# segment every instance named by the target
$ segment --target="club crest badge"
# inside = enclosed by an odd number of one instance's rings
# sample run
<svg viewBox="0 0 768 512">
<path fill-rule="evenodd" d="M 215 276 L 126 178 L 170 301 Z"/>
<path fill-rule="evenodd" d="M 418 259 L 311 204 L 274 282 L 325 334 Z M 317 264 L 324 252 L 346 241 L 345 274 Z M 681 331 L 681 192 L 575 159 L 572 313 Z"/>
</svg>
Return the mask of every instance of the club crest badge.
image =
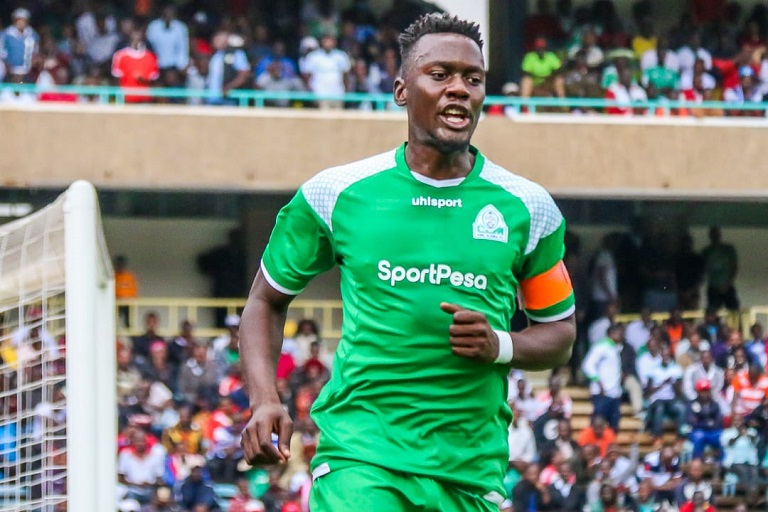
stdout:
<svg viewBox="0 0 768 512">
<path fill-rule="evenodd" d="M 497 241 L 505 243 L 508 241 L 508 228 L 500 211 L 494 206 L 489 204 L 480 210 L 473 224 L 473 239 Z"/>
</svg>

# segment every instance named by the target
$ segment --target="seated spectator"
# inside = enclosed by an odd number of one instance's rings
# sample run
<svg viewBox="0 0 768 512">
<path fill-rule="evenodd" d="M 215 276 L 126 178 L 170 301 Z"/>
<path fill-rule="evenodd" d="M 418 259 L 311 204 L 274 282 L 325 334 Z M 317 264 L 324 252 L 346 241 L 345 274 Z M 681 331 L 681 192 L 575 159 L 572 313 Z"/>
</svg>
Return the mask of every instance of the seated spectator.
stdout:
<svg viewBox="0 0 768 512">
<path fill-rule="evenodd" d="M 520 376 L 514 383 L 514 387 L 509 388 L 508 402 L 514 404 L 514 408 L 524 417 L 530 422 L 535 421 L 538 417 L 540 409 L 540 405 L 535 399 L 533 395 L 533 390 L 524 377 Z"/>
<path fill-rule="evenodd" d="M 710 347 L 709 342 L 702 340 L 700 334 L 692 329 L 688 329 L 688 335 L 679 342 L 676 348 L 676 361 L 684 371 L 693 364 L 699 363 L 703 352 L 709 351 Z"/>
<path fill-rule="evenodd" d="M 236 47 L 230 44 L 230 33 L 223 31 L 218 31 L 213 38 L 213 46 L 214 52 L 210 59 L 208 66 L 207 88 L 211 96 L 205 101 L 210 105 L 235 105 L 237 101 L 228 97 L 231 91 L 244 87 L 249 79 L 250 67 L 246 54 L 240 47 Z"/>
<path fill-rule="evenodd" d="M 749 362 L 748 353 L 744 345 L 734 348 L 732 357 L 728 357 L 727 369 L 731 369 L 737 374 L 747 371 L 749 367 Z"/>
<path fill-rule="evenodd" d="M 749 66 L 740 66 L 738 73 L 739 79 L 739 84 L 733 87 L 725 89 L 723 96 L 723 101 L 730 103 L 741 105 L 752 103 L 761 103 L 763 100 L 763 93 L 757 85 L 754 70 Z M 734 110 L 728 111 L 728 115 L 733 116 L 752 116 L 756 115 L 754 111 Z M 762 115 L 762 111 L 756 111 L 758 115 Z"/>
<path fill-rule="evenodd" d="M 145 329 L 143 334 L 133 338 L 132 345 L 134 354 L 140 363 L 149 359 L 150 347 L 156 340 L 165 343 L 165 339 L 156 332 L 159 324 L 159 319 L 157 313 L 150 311 L 144 316 L 144 323 Z"/>
<path fill-rule="evenodd" d="M 650 338 L 651 330 L 656 324 L 651 316 L 651 312 L 649 308 L 642 308 L 640 312 L 640 318 L 632 321 L 627 324 L 625 331 L 625 341 L 635 350 L 636 354 L 640 354 L 640 350 L 645 348 L 646 344 Z"/>
<path fill-rule="evenodd" d="M 560 478 L 560 464 L 565 461 L 562 456 L 558 451 L 540 451 L 540 457 L 539 464 L 542 469 L 539 476 L 539 481 L 548 486 Z"/>
<path fill-rule="evenodd" d="M 596 478 L 602 460 L 600 456 L 599 449 L 596 445 L 587 444 L 581 447 L 577 453 L 576 457 L 571 460 L 572 466 L 576 475 L 577 483 L 584 488 L 592 481 Z"/>
<path fill-rule="evenodd" d="M 650 479 L 645 480 L 641 480 L 638 486 L 637 494 L 635 500 L 638 512 L 654 512 L 659 510 L 653 489 L 653 487 Z"/>
<path fill-rule="evenodd" d="M 680 89 L 684 91 L 693 88 L 694 80 L 698 78 L 701 80 L 701 89 L 711 90 L 716 88 L 717 84 L 715 78 L 705 70 L 705 62 L 701 59 L 697 59 L 694 64 L 691 70 L 687 70 L 681 73 L 680 78 Z"/>
<path fill-rule="evenodd" d="M 548 389 L 540 391 L 535 395 L 535 399 L 538 404 L 540 414 L 546 413 L 555 401 L 559 401 L 563 413 L 561 417 L 570 418 L 572 414 L 572 400 L 562 388 L 562 378 L 553 374 L 548 381 Z"/>
<path fill-rule="evenodd" d="M 590 71 L 598 70 L 602 65 L 604 61 L 604 55 L 597 43 L 597 37 L 595 31 L 591 29 L 587 29 L 582 33 L 580 44 L 572 46 L 567 53 L 570 60 L 575 60 L 578 54 L 582 53 L 585 64 Z"/>
<path fill-rule="evenodd" d="M 294 75 L 289 77 L 283 74 L 283 70 L 279 63 L 271 62 L 264 73 L 258 75 L 256 82 L 257 88 L 269 92 L 296 92 L 305 90 L 304 85 L 300 78 Z M 265 106 L 286 107 L 290 107 L 290 100 L 286 99 L 265 100 Z"/>
<path fill-rule="evenodd" d="M 566 419 L 562 419 L 558 422 L 557 431 L 557 436 L 539 449 L 546 450 L 557 450 L 565 460 L 572 460 L 580 449 L 578 443 L 572 439 L 572 430 L 570 420 Z"/>
<path fill-rule="evenodd" d="M 200 425 L 192 421 L 192 410 L 190 405 L 184 405 L 179 408 L 179 422 L 173 427 L 165 430 L 162 434 L 162 442 L 164 447 L 169 451 L 176 445 L 180 443 L 185 445 L 185 453 L 194 454 L 201 454 L 203 450 L 202 440 L 204 436 Z"/>
<path fill-rule="evenodd" d="M 211 344 L 209 357 L 217 363 L 220 379 L 225 376 L 228 368 L 234 364 L 239 363 L 240 359 L 239 344 L 239 334 L 240 316 L 236 314 L 230 314 L 225 317 L 224 322 L 226 333 L 214 339 Z"/>
<path fill-rule="evenodd" d="M 149 449 L 143 432 L 137 431 L 133 434 L 131 446 L 122 451 L 118 458 L 118 482 L 127 487 L 128 497 L 135 499 L 142 503 L 149 503 L 156 487 L 163 483 L 165 455 L 165 449 L 158 443 Z"/>
<path fill-rule="evenodd" d="M 704 79 L 701 75 L 693 78 L 693 84 L 691 88 L 682 90 L 678 99 L 679 101 L 695 105 L 704 102 L 714 101 L 713 89 L 704 88 Z M 723 110 L 718 108 L 686 108 L 685 110 L 693 116 L 698 118 L 705 117 L 722 117 L 724 114 Z"/>
<path fill-rule="evenodd" d="M 622 364 L 620 352 L 623 338 L 623 326 L 619 324 L 612 324 L 608 329 L 606 338 L 593 344 L 582 363 L 582 370 L 590 382 L 590 393 L 593 406 L 593 418 L 603 417 L 614 431 L 618 430 L 620 415 L 620 400 L 622 392 Z"/>
<path fill-rule="evenodd" d="M 516 511 L 526 511 L 531 510 L 540 511 L 551 510 L 552 502 L 552 498 L 547 487 L 539 479 L 539 465 L 535 463 L 528 465 L 525 471 L 522 478 L 514 488 L 512 494 L 513 509 Z"/>
<path fill-rule="evenodd" d="M 185 320 L 181 323 L 179 334 L 171 339 L 168 344 L 169 352 L 169 361 L 174 365 L 180 368 L 191 356 L 194 347 L 197 343 L 193 332 L 193 325 L 189 320 Z"/>
<path fill-rule="evenodd" d="M 605 482 L 600 486 L 599 495 L 599 500 L 592 502 L 589 508 L 590 512 L 618 512 L 622 510 L 619 505 L 619 499 L 617 491 L 615 487 L 609 483 Z"/>
<path fill-rule="evenodd" d="M 288 79 L 292 78 L 297 76 L 297 72 L 296 65 L 293 60 L 286 56 L 286 47 L 284 42 L 280 40 L 276 40 L 272 45 L 270 54 L 262 58 L 257 64 L 254 71 L 254 79 L 256 79 L 267 71 L 271 64 L 276 63 L 280 70 L 280 75 Z"/>
<path fill-rule="evenodd" d="M 754 429 L 758 434 L 758 460 L 764 461 L 766 457 L 766 453 L 768 446 L 768 395 L 763 400 L 760 406 L 755 409 L 747 416 L 745 416 L 744 420 L 748 427 Z"/>
<path fill-rule="evenodd" d="M 704 497 L 704 493 L 697 490 L 693 495 L 690 501 L 681 504 L 679 512 L 716 512 L 716 509 Z"/>
<path fill-rule="evenodd" d="M 734 414 L 748 415 L 761 404 L 763 400 L 768 394 L 768 376 L 765 375 L 759 365 L 750 365 L 748 370 L 736 374 L 732 383 L 733 397 L 732 406 Z"/>
<path fill-rule="evenodd" d="M 219 394 L 223 397 L 232 395 L 243 388 L 244 384 L 242 378 L 240 363 L 235 363 L 228 368 L 225 376 L 220 382 L 218 390 Z"/>
<path fill-rule="evenodd" d="M 608 451 L 608 447 L 615 442 L 616 438 L 615 432 L 608 426 L 605 419 L 599 416 L 593 416 L 589 427 L 581 431 L 578 437 L 577 441 L 580 446 L 595 445 L 598 449 L 599 457 L 605 457 Z"/>
<path fill-rule="evenodd" d="M 768 360 L 768 347 L 767 347 L 762 325 L 759 323 L 754 323 L 750 329 L 751 338 L 747 345 L 747 350 L 752 357 L 752 361 L 760 365 L 765 371 Z"/>
<path fill-rule="evenodd" d="M 519 480 L 527 468 L 535 459 L 537 455 L 536 445 L 533 432 L 527 421 L 519 413 L 521 412 L 513 408 L 513 419 L 509 426 L 508 433 L 509 457 L 509 469 L 504 483 L 511 481 L 509 486 L 508 493 Z"/>
<path fill-rule="evenodd" d="M 203 509 L 209 512 L 220 511 L 215 492 L 212 486 L 204 481 L 203 475 L 204 463 L 194 464 L 189 475 L 175 490 L 176 498 L 176 502 L 182 506 L 184 510 L 199 510 L 199 507 L 206 507 Z"/>
<path fill-rule="evenodd" d="M 712 67 L 712 56 L 710 52 L 701 45 L 701 35 L 699 31 L 694 30 L 689 35 L 687 44 L 677 51 L 677 56 L 681 74 L 690 73 L 694 71 L 696 61 L 701 61 L 702 66 L 704 71 L 709 71 Z"/>
<path fill-rule="evenodd" d="M 547 39 L 539 38 L 535 41 L 534 50 L 527 53 L 524 58 L 522 64 L 523 77 L 521 83 L 521 97 L 525 98 L 535 96 L 555 96 L 565 98 L 564 80 L 561 72 L 562 64 L 560 60 L 553 52 L 547 51 Z"/>
<path fill-rule="evenodd" d="M 171 488 L 162 486 L 164 487 L 158 487 L 154 495 L 150 504 L 142 508 L 140 512 L 176 512 L 179 510 L 174 501 Z"/>
<path fill-rule="evenodd" d="M 553 510 L 557 510 L 563 512 L 581 512 L 586 502 L 586 496 L 582 487 L 576 484 L 576 477 L 570 464 L 568 461 L 562 461 L 559 466 L 559 478 L 554 481 L 547 489 L 551 498 L 551 505 Z"/>
<path fill-rule="evenodd" d="M 663 323 L 663 328 L 670 343 L 670 347 L 674 356 L 677 352 L 676 349 L 679 342 L 683 339 L 685 330 L 685 323 L 683 322 L 681 312 L 679 308 L 675 307 L 670 311 L 669 316 Z"/>
<path fill-rule="evenodd" d="M 713 400 L 710 380 L 702 379 L 696 383 L 696 390 L 699 396 L 688 405 L 687 423 L 691 428 L 690 439 L 693 444 L 693 457 L 697 459 L 703 457 L 705 447 L 709 446 L 720 453 L 720 438 L 724 424 L 719 405 Z"/>
<path fill-rule="evenodd" d="M 192 355 L 181 368 L 179 376 L 178 388 L 179 394 L 183 396 L 186 401 L 190 402 L 194 402 L 202 395 L 210 395 L 216 392 L 218 387 L 218 382 L 217 371 L 215 363 L 208 360 L 207 355 L 208 350 L 206 346 L 202 344 L 196 344 L 193 349 Z"/>
<path fill-rule="evenodd" d="M 248 480 L 242 478 L 237 480 L 237 484 L 238 493 L 229 501 L 229 512 L 265 512 L 264 504 L 260 501 L 252 497 L 250 492 Z"/>
<path fill-rule="evenodd" d="M 682 475 L 679 464 L 679 460 L 674 450 L 671 446 L 665 446 L 659 451 L 649 453 L 645 458 L 643 464 L 638 470 L 638 476 L 641 480 L 650 479 L 651 487 L 654 493 L 657 502 L 664 502 L 675 503 L 675 493 L 682 481 Z"/>
<path fill-rule="evenodd" d="M 619 80 L 607 88 L 605 99 L 609 101 L 616 102 L 616 106 L 607 107 L 606 112 L 612 115 L 623 115 L 628 116 L 634 113 L 641 114 L 645 111 L 641 108 L 632 109 L 632 103 L 637 102 L 647 101 L 648 97 L 644 89 L 632 81 L 631 71 L 628 69 L 622 69 L 619 73 Z"/>
<path fill-rule="evenodd" d="M 233 483 L 236 479 L 238 462 L 244 457 L 240 442 L 240 434 L 245 426 L 244 416 L 242 412 L 236 411 L 231 414 L 228 424 L 219 424 L 213 428 L 212 442 L 209 451 L 209 463 L 212 479 L 217 482 Z"/>
<path fill-rule="evenodd" d="M 575 55 L 571 64 L 564 78 L 564 85 L 567 96 L 573 98 L 598 98 L 602 96 L 602 90 L 599 83 L 599 75 L 589 69 L 584 52 L 580 50 Z M 585 109 L 582 111 L 594 111 L 591 109 Z"/>
<path fill-rule="evenodd" d="M 594 483 L 590 487 L 587 493 L 590 502 L 596 502 L 599 498 L 600 483 L 608 483 L 614 487 L 623 498 L 633 495 L 637 492 L 637 480 L 635 475 L 638 465 L 638 452 L 636 444 L 632 450 L 632 460 L 621 455 L 617 445 L 612 443 L 609 447 L 606 457 L 601 461 L 599 470 Z"/>
<path fill-rule="evenodd" d="M 202 455 L 195 453 L 188 453 L 186 443 L 181 442 L 174 445 L 168 450 L 165 462 L 164 482 L 169 486 L 174 487 L 178 483 L 182 482 L 191 474 L 191 470 L 194 465 L 199 464 L 205 465 L 205 459 Z"/>
<path fill-rule="evenodd" d="M 681 506 L 694 499 L 695 493 L 701 493 L 704 502 L 709 502 L 713 496 L 712 484 L 704 479 L 704 464 L 700 458 L 694 458 L 690 463 L 683 479 L 677 490 L 677 494 L 676 505 Z"/>
<path fill-rule="evenodd" d="M 177 389 L 177 368 L 171 365 L 168 359 L 168 345 L 163 341 L 158 340 L 151 344 L 149 361 L 142 369 L 143 377 L 150 382 L 160 382 L 173 392 Z"/>
<path fill-rule="evenodd" d="M 728 471 L 738 476 L 739 486 L 747 491 L 749 500 L 753 505 L 758 495 L 758 484 L 760 480 L 758 472 L 758 439 L 757 432 L 747 426 L 742 415 L 737 413 L 732 416 L 731 427 L 723 431 L 721 438 L 721 444 L 724 450 L 723 467 Z"/>
<path fill-rule="evenodd" d="M 644 73 L 650 69 L 661 68 L 677 73 L 680 69 L 677 53 L 670 49 L 666 38 L 660 38 L 656 48 L 648 50 L 641 56 L 640 64 L 640 68 Z"/>
<path fill-rule="evenodd" d="M 683 374 L 681 368 L 673 361 L 670 348 L 666 344 L 661 347 L 661 363 L 651 371 L 646 388 L 646 392 L 649 398 L 648 423 L 657 445 L 661 443 L 664 421 L 667 417 L 674 422 L 680 435 L 686 413 L 686 408 L 682 393 L 681 384 Z"/>
<path fill-rule="evenodd" d="M 695 388 L 696 384 L 702 380 L 707 380 L 710 384 L 713 397 L 718 402 L 724 387 L 724 371 L 716 365 L 714 363 L 711 351 L 705 348 L 701 353 L 700 361 L 686 368 L 683 378 L 683 391 L 687 400 L 691 401 L 696 399 L 698 394 Z"/>
</svg>

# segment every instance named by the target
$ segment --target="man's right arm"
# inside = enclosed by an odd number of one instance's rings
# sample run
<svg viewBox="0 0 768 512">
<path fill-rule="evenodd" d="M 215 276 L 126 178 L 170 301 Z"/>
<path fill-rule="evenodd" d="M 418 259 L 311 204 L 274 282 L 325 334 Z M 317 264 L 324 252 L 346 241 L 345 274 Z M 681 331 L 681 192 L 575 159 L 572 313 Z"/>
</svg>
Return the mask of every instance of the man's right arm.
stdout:
<svg viewBox="0 0 768 512">
<path fill-rule="evenodd" d="M 286 462 L 290 455 L 289 444 L 293 429 L 292 421 L 282 405 L 276 389 L 276 380 L 275 373 L 281 351 L 287 308 L 294 296 L 284 294 L 274 289 L 267 281 L 262 271 L 259 271 L 254 281 L 245 307 L 242 314 L 240 330 L 240 350 L 244 375 L 252 411 L 252 416 L 243 433 L 243 445 L 246 459 L 250 462 Z M 277 433 L 279 450 L 272 444 L 272 433 Z"/>
</svg>

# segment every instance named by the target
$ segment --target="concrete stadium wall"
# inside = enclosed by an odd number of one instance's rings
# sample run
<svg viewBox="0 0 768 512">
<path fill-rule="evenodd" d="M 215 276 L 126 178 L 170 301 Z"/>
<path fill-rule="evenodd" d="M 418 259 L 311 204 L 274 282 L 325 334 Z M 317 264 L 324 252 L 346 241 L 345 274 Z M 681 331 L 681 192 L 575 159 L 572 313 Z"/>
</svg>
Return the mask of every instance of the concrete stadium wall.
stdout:
<svg viewBox="0 0 768 512">
<path fill-rule="evenodd" d="M 397 146 L 407 134 L 403 113 L 322 112 L 314 111 L 222 108 L 35 105 L 27 107 L 0 106 L 0 187 L 63 186 L 78 178 L 89 179 L 99 187 L 149 189 L 293 190 L 319 170 Z M 726 119 L 692 120 L 669 120 L 650 118 L 624 119 L 552 115 L 548 116 L 523 116 L 516 119 L 489 117 L 482 120 L 473 142 L 491 159 L 517 173 L 538 181 L 560 196 L 611 197 L 708 197 L 713 196 L 768 197 L 768 173 L 761 172 L 764 165 L 764 148 L 768 139 L 768 125 L 764 120 L 740 121 Z"/>
</svg>

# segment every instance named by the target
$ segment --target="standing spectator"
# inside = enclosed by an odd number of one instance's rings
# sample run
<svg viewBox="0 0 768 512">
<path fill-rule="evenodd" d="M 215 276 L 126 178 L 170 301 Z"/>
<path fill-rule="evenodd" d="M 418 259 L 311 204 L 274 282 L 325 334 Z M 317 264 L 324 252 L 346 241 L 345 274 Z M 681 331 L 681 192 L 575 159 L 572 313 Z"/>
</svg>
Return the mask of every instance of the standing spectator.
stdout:
<svg viewBox="0 0 768 512">
<path fill-rule="evenodd" d="M 734 414 L 748 415 L 757 408 L 768 394 L 768 376 L 765 375 L 759 365 L 754 364 L 749 367 L 748 371 L 743 371 L 736 374 L 732 382 L 733 397 L 732 406 L 732 410 Z"/>
<path fill-rule="evenodd" d="M 616 438 L 615 431 L 608 427 L 604 418 L 600 416 L 592 416 L 590 426 L 582 431 L 578 437 L 578 441 L 579 446 L 584 447 L 590 445 L 596 446 L 600 457 L 605 457 L 608 452 L 608 447 L 615 442 Z"/>
<path fill-rule="evenodd" d="M 675 272 L 678 291 L 678 306 L 683 310 L 693 310 L 699 308 L 699 291 L 703 282 L 705 265 L 704 258 L 693 250 L 693 237 L 689 234 L 685 234 L 681 240 L 681 245 L 679 250 L 675 256 Z"/>
<path fill-rule="evenodd" d="M 651 312 L 649 308 L 642 308 L 640 312 L 640 318 L 632 321 L 627 325 L 625 332 L 625 341 L 638 353 L 645 347 L 651 335 L 651 329 L 656 325 L 651 316 Z"/>
<path fill-rule="evenodd" d="M 201 509 L 209 512 L 220 511 L 215 492 L 212 486 L 204 481 L 203 474 L 204 463 L 200 462 L 192 466 L 190 476 L 176 488 L 176 501 L 186 510 L 196 511 Z"/>
<path fill-rule="evenodd" d="M 187 68 L 189 63 L 189 35 L 187 26 L 176 17 L 176 10 L 173 4 L 169 3 L 163 7 L 161 16 L 148 24 L 146 34 L 147 39 L 156 55 L 162 84 L 166 87 L 177 87 L 182 83 L 181 76 Z"/>
<path fill-rule="evenodd" d="M 666 501 L 671 504 L 675 503 L 675 493 L 682 481 L 682 474 L 680 469 L 679 460 L 672 446 L 665 446 L 659 451 L 649 453 L 645 458 L 643 464 L 638 470 L 638 476 L 641 480 L 650 479 L 652 489 L 655 495 L 655 501 L 660 502 Z"/>
<path fill-rule="evenodd" d="M 632 38 L 631 47 L 637 59 L 640 58 L 648 51 L 656 49 L 658 44 L 658 38 L 655 33 L 654 26 L 652 20 L 648 15 L 639 20 L 639 32 Z"/>
<path fill-rule="evenodd" d="M 156 341 L 160 341 L 165 342 L 164 338 L 157 333 L 159 321 L 157 313 L 153 311 L 145 313 L 144 323 L 145 331 L 142 335 L 138 336 L 133 339 L 133 351 L 135 356 L 145 361 L 149 358 L 150 346 Z"/>
<path fill-rule="evenodd" d="M 702 340 L 700 334 L 688 325 L 686 325 L 687 335 L 678 344 L 676 350 L 676 362 L 685 370 L 691 365 L 700 362 L 702 353 L 706 350 L 710 350 L 710 345 L 708 341 Z"/>
<path fill-rule="evenodd" d="M 712 484 L 704 479 L 704 464 L 702 460 L 695 457 L 690 463 L 687 469 L 685 477 L 676 492 L 677 496 L 676 503 L 678 506 L 682 506 L 687 502 L 694 500 L 695 493 L 701 493 L 704 501 L 709 502 L 713 495 Z"/>
<path fill-rule="evenodd" d="M 605 306 L 604 310 L 600 312 L 600 316 L 593 320 L 588 329 L 587 336 L 591 347 L 602 340 L 607 336 L 607 332 L 609 328 L 614 322 L 615 317 L 619 311 L 618 302 L 610 302 Z"/>
<path fill-rule="evenodd" d="M 618 244 L 618 236 L 614 234 L 610 234 L 603 237 L 601 247 L 595 255 L 591 265 L 591 293 L 590 316 L 594 318 L 602 314 L 609 303 L 615 303 L 619 300 L 618 287 L 618 280 L 617 268 L 614 256 L 614 252 Z"/>
<path fill-rule="evenodd" d="M 614 324 L 609 327 L 606 338 L 594 344 L 590 349 L 582 365 L 585 376 L 590 380 L 590 390 L 593 407 L 593 418 L 603 417 L 614 431 L 618 431 L 620 415 L 620 399 L 622 392 L 622 363 L 620 353 L 621 348 L 616 345 L 622 343 L 623 333 L 623 327 L 619 324 Z"/>
<path fill-rule="evenodd" d="M 115 259 L 114 272 L 116 300 L 127 299 L 133 299 L 138 297 L 138 284 L 135 275 L 127 267 L 127 258 L 122 255 L 118 255 Z M 125 327 L 129 327 L 129 307 L 125 305 L 121 305 L 118 310 L 120 319 Z"/>
<path fill-rule="evenodd" d="M 551 496 L 546 486 L 539 481 L 539 465 L 535 463 L 528 465 L 523 475 L 523 478 L 515 487 L 512 493 L 513 509 L 517 511 L 529 512 L 549 510 L 551 503 Z"/>
<path fill-rule="evenodd" d="M 120 37 L 113 27 L 110 29 L 107 25 L 106 17 L 103 14 L 96 17 L 96 32 L 94 36 L 86 45 L 87 52 L 93 63 L 103 69 L 108 69 L 108 66 L 111 61 L 116 49 Z"/>
<path fill-rule="evenodd" d="M 345 84 L 346 74 L 351 70 L 351 64 L 348 54 L 336 48 L 336 38 L 331 35 L 324 35 L 320 41 L 320 47 L 307 55 L 303 62 L 303 67 L 301 71 L 312 92 L 321 97 L 318 102 L 320 109 L 341 108 L 343 102 L 339 99 L 323 99 L 323 97 L 341 97 L 345 91 Z"/>
<path fill-rule="evenodd" d="M 537 38 L 534 45 L 534 50 L 527 53 L 524 58 L 522 64 L 523 77 L 521 83 L 521 97 L 526 98 L 533 96 L 555 96 L 565 98 L 565 88 L 563 75 L 561 71 L 562 63 L 555 53 L 547 51 L 547 40 L 543 38 Z"/>
<path fill-rule="evenodd" d="M 688 405 L 687 423 L 691 428 L 690 439 L 693 444 L 693 457 L 697 459 L 703 457 L 705 447 L 709 446 L 720 452 L 720 437 L 723 427 L 723 417 L 719 405 L 712 399 L 712 387 L 709 380 L 701 379 L 696 384 L 696 390 L 699 396 Z"/>
<path fill-rule="evenodd" d="M 276 40 L 272 45 L 270 53 L 257 62 L 254 72 L 254 76 L 256 79 L 266 72 L 273 63 L 277 63 L 281 71 L 280 76 L 289 79 L 296 77 L 297 73 L 296 65 L 293 60 L 286 56 L 286 50 L 285 43 L 280 40 Z"/>
<path fill-rule="evenodd" d="M 231 314 L 226 316 L 225 320 L 226 334 L 220 336 L 213 340 L 209 356 L 216 364 L 219 377 L 219 379 L 223 379 L 231 366 L 240 363 L 239 342 L 239 329 L 240 317 L 236 314 Z"/>
<path fill-rule="evenodd" d="M 715 78 L 705 70 L 705 61 L 701 59 L 697 59 L 694 63 L 691 70 L 687 70 L 681 73 L 680 82 L 680 89 L 684 91 L 692 89 L 699 90 L 713 90 L 717 85 Z M 699 89 L 694 87 L 694 83 L 697 78 L 701 80 Z"/>
<path fill-rule="evenodd" d="M 655 68 L 662 68 L 677 73 L 680 69 L 678 57 L 676 53 L 670 49 L 666 38 L 661 38 L 658 43 L 656 48 L 648 50 L 641 56 L 640 67 L 643 72 Z"/>
<path fill-rule="evenodd" d="M 701 60 L 703 68 L 706 72 L 712 68 L 712 56 L 710 52 L 701 45 L 701 35 L 699 31 L 693 30 L 689 36 L 687 44 L 678 50 L 677 55 L 680 70 L 681 74 L 689 73 L 693 72 L 696 61 Z"/>
<path fill-rule="evenodd" d="M 681 368 L 673 360 L 670 347 L 666 344 L 661 347 L 661 363 L 651 371 L 646 388 L 649 400 L 648 422 L 657 445 L 661 444 L 664 418 L 668 418 L 674 421 L 679 433 L 684 421 L 686 413 L 686 408 L 682 393 L 681 384 L 683 374 Z"/>
<path fill-rule="evenodd" d="M 731 427 L 723 431 L 721 438 L 721 444 L 724 450 L 723 467 L 738 476 L 740 486 L 748 492 L 749 500 L 753 505 L 757 496 L 759 480 L 757 450 L 758 440 L 757 433 L 746 425 L 741 414 L 735 413 L 732 418 Z"/>
<path fill-rule="evenodd" d="M 701 252 L 704 258 L 707 277 L 707 307 L 716 310 L 722 307 L 732 310 L 739 310 L 739 301 L 734 284 L 738 269 L 738 260 L 736 251 L 733 245 L 722 242 L 721 229 L 713 225 L 709 231 L 710 244 Z M 726 96 L 726 101 L 730 101 Z"/>
<path fill-rule="evenodd" d="M 607 107 L 606 112 L 612 115 L 622 115 L 629 116 L 633 114 L 632 102 L 648 101 L 647 94 L 643 88 L 633 82 L 630 69 L 622 69 L 618 71 L 618 81 L 610 85 L 607 89 L 605 99 L 609 101 L 616 102 L 616 106 Z M 642 113 L 643 109 L 635 109 L 637 113 Z"/>
<path fill-rule="evenodd" d="M 196 344 L 193 349 L 192 355 L 181 368 L 180 372 L 178 389 L 180 394 L 189 402 L 195 402 L 199 396 L 210 396 L 217 391 L 218 376 L 215 363 L 207 359 L 207 347 L 202 344 Z"/>
<path fill-rule="evenodd" d="M 18 8 L 12 12 L 12 24 L 0 33 L 0 60 L 4 60 L 9 74 L 22 77 L 28 74 L 31 70 L 33 56 L 37 53 L 39 44 L 39 37 L 35 30 L 29 25 L 30 12 L 22 8 Z"/>
<path fill-rule="evenodd" d="M 209 61 L 208 84 L 209 97 L 206 102 L 210 105 L 236 105 L 237 101 L 227 97 L 230 91 L 243 87 L 249 78 L 250 67 L 245 53 L 241 48 L 233 47 L 229 42 L 230 34 L 224 31 L 218 31 L 213 38 L 213 48 L 215 52 Z"/>
<path fill-rule="evenodd" d="M 622 332 L 621 340 L 617 342 L 621 363 L 621 375 L 622 389 L 628 396 L 633 412 L 636 416 L 640 415 L 644 407 L 643 394 L 643 388 L 637 375 L 636 366 L 637 355 L 633 347 L 626 343 L 625 337 Z"/>
<path fill-rule="evenodd" d="M 121 87 L 135 89 L 149 89 L 151 83 L 159 78 L 159 71 L 156 57 L 152 52 L 147 50 L 143 40 L 143 33 L 139 30 L 133 30 L 130 35 L 130 46 L 115 52 L 112 61 L 112 75 L 118 78 Z M 131 103 L 150 102 L 152 97 L 144 95 L 125 95 L 125 101 Z"/>
</svg>

